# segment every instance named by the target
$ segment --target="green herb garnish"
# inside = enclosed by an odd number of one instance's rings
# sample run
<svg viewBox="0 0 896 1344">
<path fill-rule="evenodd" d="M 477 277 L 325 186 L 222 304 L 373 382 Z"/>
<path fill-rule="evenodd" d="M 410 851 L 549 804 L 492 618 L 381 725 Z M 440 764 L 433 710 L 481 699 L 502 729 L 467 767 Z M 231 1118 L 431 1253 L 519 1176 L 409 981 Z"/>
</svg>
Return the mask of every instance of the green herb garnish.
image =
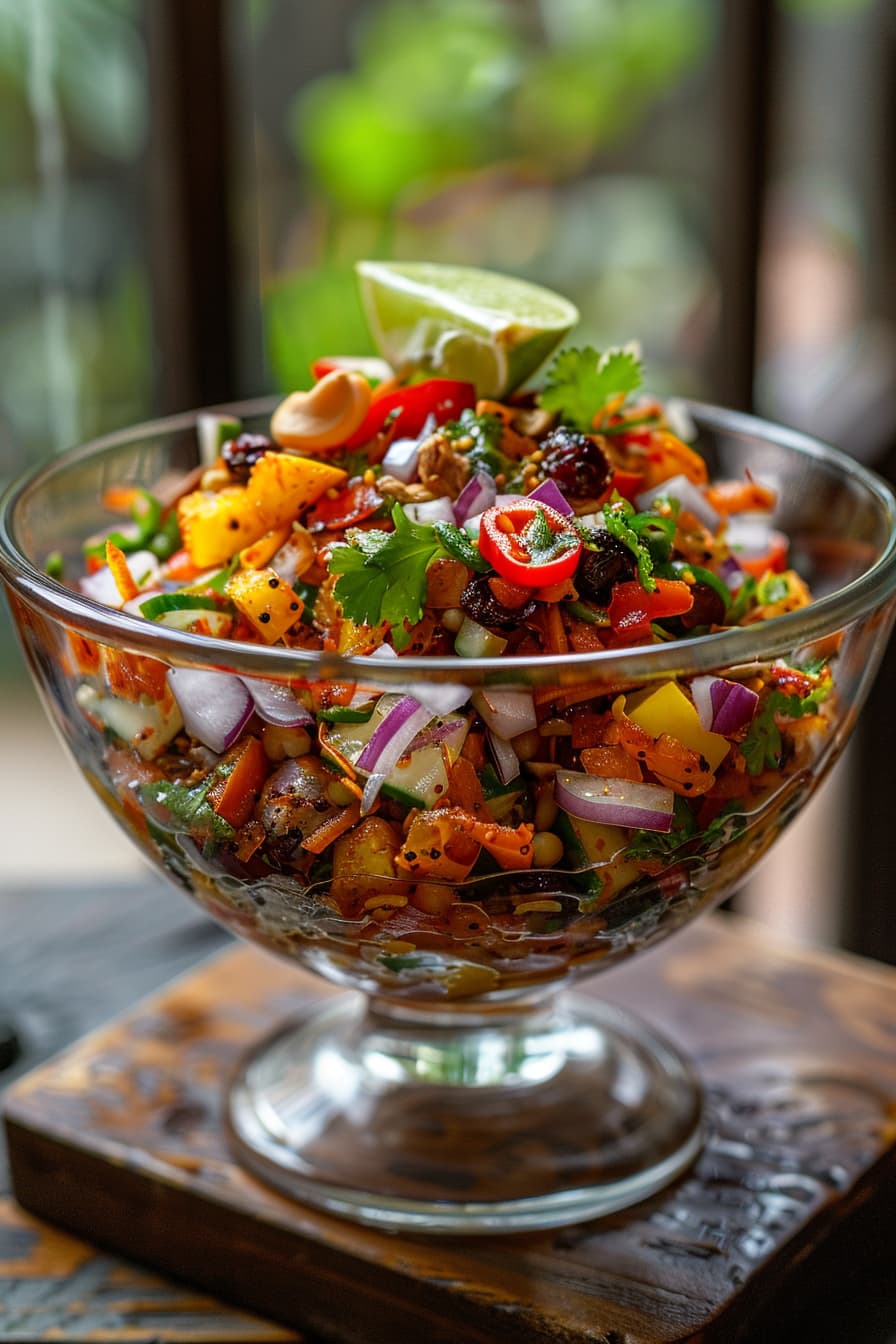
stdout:
<svg viewBox="0 0 896 1344">
<path fill-rule="evenodd" d="M 741 746 L 749 775 L 758 775 L 765 769 L 780 769 L 783 757 L 783 740 L 776 721 L 776 715 L 793 720 L 817 713 L 818 707 L 830 692 L 832 682 L 828 678 L 821 681 L 804 697 L 776 690 L 769 695 L 762 709 L 754 718 L 748 733 Z M 805 669 L 797 669 L 808 675 Z"/>
<path fill-rule="evenodd" d="M 448 555 L 432 525 L 412 523 L 399 503 L 394 505 L 392 513 L 394 531 L 389 533 L 374 529 L 351 533 L 351 543 L 332 547 L 329 571 L 339 576 L 334 591 L 346 617 L 359 625 L 376 626 L 386 621 L 391 628 L 393 646 L 400 651 L 411 642 L 404 623 L 414 626 L 422 619 L 427 594 L 426 571 L 431 561 Z"/>
<path fill-rule="evenodd" d="M 632 350 L 612 349 L 602 354 L 589 345 L 581 349 L 569 349 L 559 353 L 546 373 L 546 388 L 539 396 L 540 405 L 548 410 L 559 412 L 564 421 L 585 432 L 593 428 L 595 418 L 612 398 L 620 395 L 627 396 L 639 388 L 642 381 L 641 361 Z"/>
<path fill-rule="evenodd" d="M 192 787 L 177 782 L 159 781 L 143 784 L 140 790 L 143 803 L 162 805 L 180 825 L 191 834 L 218 841 L 232 838 L 235 833 L 234 828 L 216 813 L 206 797 L 211 786 L 223 773 L 218 769 L 200 784 Z"/>
</svg>

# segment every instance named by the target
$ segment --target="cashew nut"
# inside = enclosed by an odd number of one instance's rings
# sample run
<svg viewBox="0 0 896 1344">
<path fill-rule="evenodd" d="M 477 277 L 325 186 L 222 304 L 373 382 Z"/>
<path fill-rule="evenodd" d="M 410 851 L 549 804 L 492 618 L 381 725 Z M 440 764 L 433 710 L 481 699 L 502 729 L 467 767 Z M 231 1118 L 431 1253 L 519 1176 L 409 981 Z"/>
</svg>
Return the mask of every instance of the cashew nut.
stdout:
<svg viewBox="0 0 896 1344">
<path fill-rule="evenodd" d="M 281 447 L 301 451 L 336 447 L 344 443 L 362 424 L 370 404 L 372 390 L 363 375 L 343 370 L 335 370 L 318 381 L 310 390 L 293 392 L 276 408 L 271 421 L 271 433 Z"/>
</svg>

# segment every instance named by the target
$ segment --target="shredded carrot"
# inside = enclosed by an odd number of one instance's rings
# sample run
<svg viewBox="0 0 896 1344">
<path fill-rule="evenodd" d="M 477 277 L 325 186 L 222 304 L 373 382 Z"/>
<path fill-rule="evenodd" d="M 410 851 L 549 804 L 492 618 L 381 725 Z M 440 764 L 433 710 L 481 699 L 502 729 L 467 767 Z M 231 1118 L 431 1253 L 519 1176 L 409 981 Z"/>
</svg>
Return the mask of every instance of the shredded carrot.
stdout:
<svg viewBox="0 0 896 1344">
<path fill-rule="evenodd" d="M 485 801 L 481 784 L 476 770 L 471 762 L 461 755 L 451 767 L 449 773 L 448 797 L 452 805 L 459 807 L 477 818 L 491 820 L 491 813 Z"/>
<path fill-rule="evenodd" d="M 124 552 L 110 540 L 107 540 L 105 550 L 107 564 L 112 574 L 116 586 L 123 602 L 128 602 L 138 595 L 139 589 L 130 572 Z"/>
<path fill-rule="evenodd" d="M 313 854 L 321 854 L 331 843 L 351 829 L 360 819 L 360 803 L 356 802 L 345 808 L 336 816 L 326 822 L 308 837 L 302 841 L 302 848 Z M 375 804 L 371 811 L 377 810 Z"/>
</svg>

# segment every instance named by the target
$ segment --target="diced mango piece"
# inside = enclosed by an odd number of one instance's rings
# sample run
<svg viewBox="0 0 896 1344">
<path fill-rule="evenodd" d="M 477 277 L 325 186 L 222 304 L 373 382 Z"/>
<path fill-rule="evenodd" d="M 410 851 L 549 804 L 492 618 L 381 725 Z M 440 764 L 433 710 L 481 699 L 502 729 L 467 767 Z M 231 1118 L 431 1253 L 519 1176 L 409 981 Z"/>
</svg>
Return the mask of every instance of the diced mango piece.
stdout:
<svg viewBox="0 0 896 1344">
<path fill-rule="evenodd" d="M 694 706 L 676 682 L 670 680 L 650 689 L 625 697 L 625 714 L 654 738 L 666 733 L 677 739 L 687 747 L 703 756 L 713 771 L 717 769 L 728 752 L 730 744 L 724 736 L 704 729 Z"/>
<path fill-rule="evenodd" d="M 216 492 L 196 491 L 182 497 L 177 504 L 177 516 L 184 544 L 194 564 L 200 570 L 224 564 L 230 560 L 234 553 L 259 540 L 272 526 L 249 501 L 246 488 L 239 485 L 225 487 Z"/>
<path fill-rule="evenodd" d="M 248 500 L 253 512 L 265 520 L 262 532 L 291 523 L 299 512 L 320 499 L 328 489 L 342 487 L 347 480 L 347 472 L 326 463 L 285 452 L 269 452 L 264 454 L 252 468 L 246 490 Z"/>
<path fill-rule="evenodd" d="M 291 588 L 270 568 L 238 571 L 227 582 L 225 592 L 266 643 L 275 643 L 301 618 L 303 604 Z"/>
</svg>

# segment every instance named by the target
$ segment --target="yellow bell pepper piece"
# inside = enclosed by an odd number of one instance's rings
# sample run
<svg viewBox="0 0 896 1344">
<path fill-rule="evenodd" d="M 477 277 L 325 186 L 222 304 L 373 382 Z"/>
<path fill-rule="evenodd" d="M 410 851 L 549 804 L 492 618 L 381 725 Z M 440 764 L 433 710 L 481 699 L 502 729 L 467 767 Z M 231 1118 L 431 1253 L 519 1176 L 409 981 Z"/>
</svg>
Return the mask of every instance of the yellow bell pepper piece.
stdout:
<svg viewBox="0 0 896 1344">
<path fill-rule="evenodd" d="M 670 680 L 650 689 L 625 697 L 625 713 L 634 722 L 656 739 L 665 732 L 705 758 L 711 770 L 715 771 L 727 754 L 730 744 L 724 736 L 704 729 L 694 706 L 676 682 Z"/>
<path fill-rule="evenodd" d="M 177 506 L 177 517 L 184 545 L 198 569 L 206 569 L 227 563 L 236 551 L 245 548 L 260 539 L 268 530 L 270 525 L 253 509 L 247 508 L 246 487 L 236 485 L 223 487 L 219 492 L 195 491 L 181 498 Z"/>
<path fill-rule="evenodd" d="M 226 583 L 225 593 L 266 643 L 275 643 L 301 618 L 303 604 L 289 585 L 279 578 L 271 568 L 237 571 Z"/>
<path fill-rule="evenodd" d="M 262 532 L 284 526 L 292 522 L 298 513 L 321 498 L 328 489 L 340 489 L 347 481 L 347 472 L 323 462 L 284 452 L 270 452 L 263 455 L 252 468 L 246 491 L 247 502 L 252 512 L 264 520 Z"/>
</svg>

